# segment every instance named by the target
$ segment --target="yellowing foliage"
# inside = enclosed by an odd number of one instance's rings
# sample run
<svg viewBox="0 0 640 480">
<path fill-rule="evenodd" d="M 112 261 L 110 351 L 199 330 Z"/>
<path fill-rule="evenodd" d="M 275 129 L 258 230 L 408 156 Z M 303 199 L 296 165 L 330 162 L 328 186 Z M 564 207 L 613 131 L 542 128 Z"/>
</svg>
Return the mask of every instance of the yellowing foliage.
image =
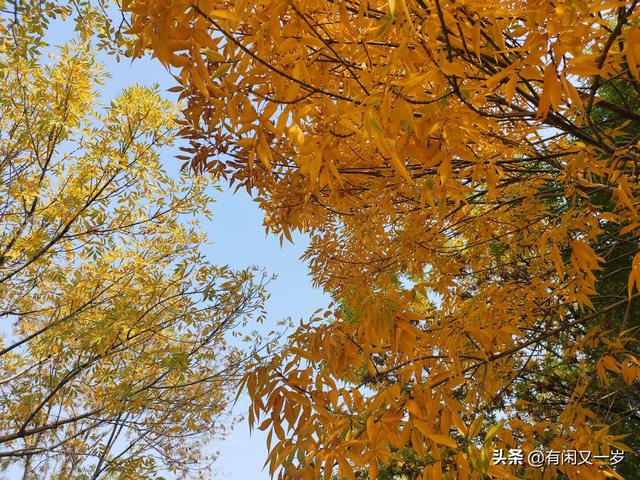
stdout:
<svg viewBox="0 0 640 480">
<path fill-rule="evenodd" d="M 0 2 L 4 9 L 0 18 L 0 431 L 0 476 L 26 479 L 147 479 L 169 474 L 202 478 L 209 456 L 203 447 L 212 436 L 221 434 L 234 384 L 250 354 L 228 344 L 227 333 L 259 312 L 265 296 L 263 285 L 251 270 L 235 271 L 205 262 L 200 248 L 205 240 L 193 218 L 210 199 L 206 179 L 174 179 L 160 166 L 159 151 L 171 144 L 175 135 L 176 108 L 150 87 L 130 86 L 105 108 L 99 107 L 96 89 L 105 78 L 86 42 L 69 43 L 47 58 L 41 54 L 46 28 L 36 4 L 31 11 L 22 2 L 17 16 L 4 17 L 10 6 Z"/>
<path fill-rule="evenodd" d="M 640 89 L 640 11 L 635 1 L 374 0 L 370 1 L 292 0 L 252 1 L 124 0 L 123 9 L 131 14 L 136 56 L 149 50 L 174 73 L 185 105 L 181 134 L 192 142 L 184 157 L 196 171 L 208 170 L 254 192 L 266 214 L 266 228 L 289 239 L 292 229 L 310 233 L 312 240 L 306 255 L 314 280 L 338 301 L 330 322 L 319 318 L 301 327 L 290 339 L 290 347 L 246 379 L 255 401 L 250 419 L 265 418 L 260 428 L 269 429 L 270 468 L 279 478 L 308 479 L 378 475 L 379 466 L 399 460 L 398 450 L 409 446 L 426 462 L 418 478 L 553 478 L 558 471 L 573 479 L 595 479 L 618 474 L 606 465 L 562 466 L 522 473 L 514 466 L 488 466 L 488 451 L 475 436 L 486 429 L 479 414 L 499 411 L 508 418 L 488 444 L 504 447 L 607 450 L 621 440 L 603 426 L 612 419 L 602 405 L 604 394 L 595 387 L 623 381 L 613 398 L 627 394 L 638 379 L 636 330 L 624 330 L 640 284 L 637 255 L 639 135 L 629 130 L 640 118 L 625 92 Z M 613 265 L 622 261 L 623 286 L 607 286 Z M 544 365 L 558 360 L 574 373 L 545 372 Z M 606 318 L 626 316 L 624 321 L 608 329 Z M 623 99 L 616 103 L 605 95 L 607 88 Z M 532 391 L 536 402 L 524 399 Z"/>
</svg>

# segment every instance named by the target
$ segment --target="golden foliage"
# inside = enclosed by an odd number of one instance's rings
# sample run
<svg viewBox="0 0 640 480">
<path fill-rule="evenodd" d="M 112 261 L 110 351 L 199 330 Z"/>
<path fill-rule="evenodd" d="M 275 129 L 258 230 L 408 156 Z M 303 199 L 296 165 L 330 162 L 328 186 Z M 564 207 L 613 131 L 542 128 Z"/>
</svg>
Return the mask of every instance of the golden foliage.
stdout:
<svg viewBox="0 0 640 480">
<path fill-rule="evenodd" d="M 607 330 L 604 319 L 633 305 L 640 285 L 637 250 L 639 136 L 628 129 L 640 117 L 621 92 L 618 104 L 603 96 L 603 88 L 640 88 L 640 16 L 636 1 L 389 0 L 385 1 L 280 0 L 260 1 L 124 0 L 136 37 L 135 56 L 149 50 L 174 73 L 185 105 L 181 134 L 192 142 L 182 158 L 198 171 L 208 170 L 254 192 L 266 214 L 266 228 L 289 239 L 293 229 L 310 233 L 312 240 L 306 255 L 314 279 L 345 308 L 335 308 L 330 322 L 319 319 L 303 326 L 290 338 L 290 347 L 246 379 L 255 401 L 250 419 L 265 418 L 260 428 L 269 429 L 270 467 L 280 478 L 313 479 L 337 474 L 351 480 L 365 468 L 373 480 L 381 464 L 396 460 L 398 450 L 408 445 L 429 461 L 420 474 L 422 479 L 515 478 L 517 468 L 488 465 L 489 445 L 607 450 L 621 440 L 608 431 L 594 382 L 623 381 L 618 394 L 628 389 L 640 376 L 634 330 L 624 330 L 626 320 Z M 567 392 L 534 383 L 531 374 L 556 356 L 579 373 L 562 381 Z M 526 472 L 528 478 L 553 478 L 559 470 L 570 478 L 602 478 L 619 475 L 606 465 L 561 466 Z M 599 295 L 615 261 L 635 255 L 635 261 L 623 263 L 624 285 L 609 295 Z M 479 414 L 498 411 L 507 416 L 503 429 L 488 432 L 484 448 L 476 436 L 487 430 Z M 516 387 L 535 391 L 546 412 L 519 397 Z M 598 121 L 599 116 L 615 114 L 621 122 Z"/>
</svg>

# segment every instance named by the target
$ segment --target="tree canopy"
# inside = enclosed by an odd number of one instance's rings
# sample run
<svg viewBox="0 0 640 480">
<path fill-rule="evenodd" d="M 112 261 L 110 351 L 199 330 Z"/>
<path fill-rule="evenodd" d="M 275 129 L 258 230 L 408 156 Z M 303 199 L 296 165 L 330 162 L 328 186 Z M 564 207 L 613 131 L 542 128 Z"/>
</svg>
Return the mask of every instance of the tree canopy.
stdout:
<svg viewBox="0 0 640 480">
<path fill-rule="evenodd" d="M 203 448 L 213 436 L 223 434 L 236 382 L 252 352 L 229 340 L 230 331 L 241 332 L 248 319 L 260 317 L 266 294 L 264 277 L 253 269 L 237 271 L 211 264 L 203 257 L 202 246 L 206 239 L 195 219 L 212 200 L 207 190 L 209 179 L 173 178 L 161 167 L 160 154 L 175 138 L 176 107 L 159 95 L 157 88 L 130 86 L 104 108 L 99 105 L 97 89 L 106 79 L 93 53 L 94 25 L 86 15 L 78 15 L 78 39 L 46 55 L 47 19 L 71 13 L 65 5 L 45 5 L 35 2 L 0 18 L 0 331 L 0 467 L 24 479 L 150 479 L 169 474 L 205 478 L 210 454 Z"/>
<path fill-rule="evenodd" d="M 192 143 L 181 158 L 197 171 L 209 171 L 253 192 L 265 212 L 266 228 L 289 239 L 293 230 L 305 231 L 313 238 L 306 255 L 315 282 L 333 295 L 339 305 L 324 319 L 313 319 L 290 337 L 290 347 L 246 379 L 254 398 L 253 414 L 269 432 L 271 470 L 281 478 L 311 479 L 378 475 L 379 465 L 402 460 L 398 452 L 407 445 L 423 459 L 418 478 L 602 478 L 621 475 L 607 464 L 549 466 L 539 470 L 489 464 L 489 448 L 589 449 L 597 453 L 624 447 L 613 426 L 638 415 L 637 404 L 624 406 L 638 392 L 637 305 L 640 270 L 638 247 L 638 133 L 628 125 L 638 121 L 637 100 L 640 89 L 640 17 L 636 1 L 375 0 L 371 1 L 296 0 L 252 1 L 124 0 L 123 9 L 130 14 L 135 56 L 149 51 L 174 73 L 184 106 L 181 134 Z"/>
<path fill-rule="evenodd" d="M 311 236 L 306 256 L 314 281 L 336 299 L 324 318 L 311 319 L 290 336 L 288 346 L 243 379 L 254 399 L 249 421 L 268 431 L 270 472 L 282 479 L 377 478 L 393 470 L 422 480 L 500 478 L 628 478 L 638 472 L 600 460 L 532 468 L 491 464 L 491 448 L 589 450 L 602 456 L 638 444 L 638 299 L 640 295 L 639 202 L 640 11 L 636 0 L 386 0 L 220 0 L 122 0 L 130 56 L 150 52 L 174 74 L 184 104 L 179 134 L 190 142 L 180 157 L 190 169 L 250 190 L 264 210 L 267 229 L 287 240 L 296 229 Z M 64 435 L 74 438 L 103 411 L 118 412 L 118 404 L 136 409 L 134 393 L 144 386 L 145 413 L 161 438 L 168 409 L 159 408 L 163 396 L 186 391 L 155 387 L 159 381 L 185 385 L 181 375 L 201 375 L 185 360 L 183 334 L 196 344 L 209 336 L 195 314 L 170 316 L 171 343 L 154 326 L 139 351 L 127 319 L 133 310 L 110 298 L 73 322 L 75 334 L 63 336 L 67 309 L 84 303 L 82 295 L 110 285 L 106 275 L 140 279 L 140 288 L 178 283 L 194 264 L 193 238 L 174 222 L 148 222 L 155 238 L 144 244 L 122 220 L 118 204 L 95 213 L 85 204 L 113 174 L 134 192 L 114 191 L 133 212 L 148 216 L 148 204 L 177 202 L 173 187 L 158 186 L 154 167 L 142 168 L 128 181 L 130 159 L 144 154 L 149 139 L 134 138 L 131 115 L 153 139 L 164 125 L 163 103 L 139 92 L 112 106 L 101 130 L 83 130 L 93 67 L 87 57 L 67 55 L 58 69 L 41 70 L 24 60 L 4 74 L 16 90 L 5 95 L 7 130 L 6 164 L 3 275 L 8 283 L 3 296 L 16 303 L 41 294 L 36 306 L 7 307 L 30 351 L 5 353 L 3 361 L 26 385 L 45 384 L 18 401 L 8 394 L 6 411 L 18 412 L 2 427 L 11 448 L 30 432 L 26 453 L 53 439 L 39 434 L 77 419 L 87 425 Z M 94 376 L 131 352 L 139 363 L 151 349 L 153 358 L 109 396 L 101 395 Z M 79 143 L 78 166 L 69 180 L 47 176 L 52 143 Z M 127 241 L 87 241 L 83 233 L 111 220 L 133 236 Z M 90 277 L 99 268 L 99 287 L 71 288 L 77 276 Z M 56 405 L 60 392 L 90 396 L 77 404 Z M 52 12 L 58 6 L 24 1 L 24 12 Z M 188 209 L 205 209 L 208 201 L 197 187 Z M 66 90 L 79 93 L 69 109 L 59 102 Z M 29 273 L 54 284 L 40 294 Z M 33 77 L 49 87 L 32 96 L 38 88 L 19 79 Z M 105 40 L 121 34 L 106 23 L 100 29 Z M 139 321 L 166 323 L 164 310 Z M 11 58 L 16 49 L 9 35 L 2 54 Z M 61 120 L 83 134 L 66 138 Z M 201 285 L 212 271 L 207 267 L 192 280 Z M 204 420 L 189 396 L 196 427 Z M 93 387 L 80 391 L 70 385 L 78 378 Z M 96 250 L 90 269 L 77 267 Z M 45 264 L 52 270 L 48 277 L 35 272 Z M 136 298 L 138 290 L 128 286 L 126 298 Z M 14 170 L 14 157 L 29 166 Z"/>
</svg>

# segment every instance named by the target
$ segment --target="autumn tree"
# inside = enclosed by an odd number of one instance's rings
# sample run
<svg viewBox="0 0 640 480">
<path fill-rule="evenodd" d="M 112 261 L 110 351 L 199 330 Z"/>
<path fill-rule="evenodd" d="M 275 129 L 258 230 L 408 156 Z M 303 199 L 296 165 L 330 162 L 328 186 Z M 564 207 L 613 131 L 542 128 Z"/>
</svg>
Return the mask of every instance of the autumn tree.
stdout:
<svg viewBox="0 0 640 480">
<path fill-rule="evenodd" d="M 203 448 L 213 436 L 223 434 L 235 385 L 251 352 L 229 342 L 232 329 L 240 333 L 248 320 L 262 315 L 266 279 L 254 269 L 236 271 L 206 262 L 201 247 L 206 240 L 194 217 L 208 212 L 202 206 L 211 203 L 206 179 L 176 179 L 163 170 L 159 153 L 174 140 L 176 109 L 153 88 L 130 86 L 105 108 L 99 107 L 97 89 L 106 79 L 87 41 L 72 42 L 58 49 L 51 59 L 44 56 L 47 27 L 42 12 L 54 17 L 73 12 L 58 4 L 55 11 L 24 3 L 14 16 L 5 2 L 0 24 L 0 405 L 0 464 L 15 479 L 150 479 L 168 474 L 204 476 L 211 456 Z M 89 38 L 91 24 L 83 21 L 78 23 L 79 38 Z"/>
<path fill-rule="evenodd" d="M 264 210 L 267 229 L 288 239 L 294 229 L 312 236 L 306 256 L 315 282 L 348 309 L 333 308 L 326 319 L 312 319 L 290 337 L 290 347 L 245 379 L 254 399 L 251 419 L 269 431 L 270 470 L 280 478 L 308 479 L 378 475 L 380 466 L 403 460 L 399 452 L 410 447 L 421 460 L 419 478 L 620 478 L 619 469 L 599 460 L 534 469 L 490 464 L 490 448 L 537 448 L 589 450 L 601 456 L 625 445 L 618 423 L 637 417 L 637 393 L 640 370 L 637 348 L 637 305 L 640 283 L 640 255 L 638 247 L 639 137 L 632 124 L 638 121 L 636 97 L 640 87 L 640 16 L 637 1 L 483 1 L 401 0 L 375 1 L 279 0 L 269 1 L 124 0 L 123 9 L 130 14 L 135 56 L 149 50 L 174 73 L 184 106 L 181 134 L 192 142 L 182 157 L 195 171 L 208 171 L 252 192 Z"/>
</svg>

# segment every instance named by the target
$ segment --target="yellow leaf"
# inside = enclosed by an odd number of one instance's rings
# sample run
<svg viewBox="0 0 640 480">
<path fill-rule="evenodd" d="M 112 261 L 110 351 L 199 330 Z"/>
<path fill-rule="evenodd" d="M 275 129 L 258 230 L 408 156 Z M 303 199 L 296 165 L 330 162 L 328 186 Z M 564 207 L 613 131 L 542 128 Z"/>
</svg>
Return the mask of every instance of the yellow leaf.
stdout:
<svg viewBox="0 0 640 480">
<path fill-rule="evenodd" d="M 405 166 L 398 156 L 395 151 L 391 151 L 390 154 L 391 159 L 391 163 L 396 171 L 409 183 L 413 184 L 414 182 Z"/>
<path fill-rule="evenodd" d="M 540 117 L 545 118 L 550 108 L 556 110 L 560 104 L 562 96 L 562 88 L 557 75 L 556 69 L 554 64 L 550 63 L 544 68 L 543 88 L 538 107 L 538 113 Z"/>
<path fill-rule="evenodd" d="M 627 31 L 627 40 L 625 44 L 627 65 L 636 81 L 640 82 L 640 28 L 634 26 Z"/>
<path fill-rule="evenodd" d="M 505 100 L 510 103 L 512 102 L 514 97 L 517 85 L 518 79 L 517 75 L 513 74 L 515 75 L 511 75 L 511 77 L 507 83 L 505 87 Z"/>
<path fill-rule="evenodd" d="M 447 446 L 453 448 L 457 448 L 457 442 L 452 438 L 446 435 L 429 433 L 425 435 L 433 441 L 439 444 Z"/>
<path fill-rule="evenodd" d="M 478 415 L 480 416 L 476 417 L 469 428 L 469 439 L 472 439 L 476 437 L 480 431 L 481 430 L 484 419 L 484 415 Z"/>
<path fill-rule="evenodd" d="M 485 444 L 488 444 L 500 431 L 503 427 L 504 422 L 500 420 L 500 422 L 489 429 L 486 435 L 484 440 Z"/>
<path fill-rule="evenodd" d="M 552 258 L 557 274 L 560 279 L 564 279 L 564 263 L 561 257 L 559 248 L 555 244 L 551 246 L 551 250 Z"/>
<path fill-rule="evenodd" d="M 449 75 L 456 76 L 462 78 L 465 76 L 465 69 L 463 63 L 453 62 L 443 62 L 441 66 L 442 71 L 445 75 Z"/>
<path fill-rule="evenodd" d="M 264 164 L 267 169 L 271 169 L 271 152 L 269 147 L 262 132 L 259 132 L 257 137 L 256 152 L 260 161 Z"/>
<path fill-rule="evenodd" d="M 233 12 L 227 10 L 215 9 L 208 11 L 208 14 L 213 17 L 235 21 L 239 22 L 243 19 L 240 16 Z"/>
<path fill-rule="evenodd" d="M 461 435 L 466 436 L 468 432 L 468 428 L 464 422 L 457 413 L 452 413 L 452 422 L 453 424 Z"/>
<path fill-rule="evenodd" d="M 603 366 L 608 370 L 618 373 L 620 373 L 621 369 L 618 361 L 614 358 L 608 355 L 604 357 L 603 357 L 601 361 Z"/>
<path fill-rule="evenodd" d="M 408 400 L 406 405 L 409 412 L 419 419 L 423 419 L 424 415 L 421 409 L 416 401 L 412 399 Z"/>
</svg>

